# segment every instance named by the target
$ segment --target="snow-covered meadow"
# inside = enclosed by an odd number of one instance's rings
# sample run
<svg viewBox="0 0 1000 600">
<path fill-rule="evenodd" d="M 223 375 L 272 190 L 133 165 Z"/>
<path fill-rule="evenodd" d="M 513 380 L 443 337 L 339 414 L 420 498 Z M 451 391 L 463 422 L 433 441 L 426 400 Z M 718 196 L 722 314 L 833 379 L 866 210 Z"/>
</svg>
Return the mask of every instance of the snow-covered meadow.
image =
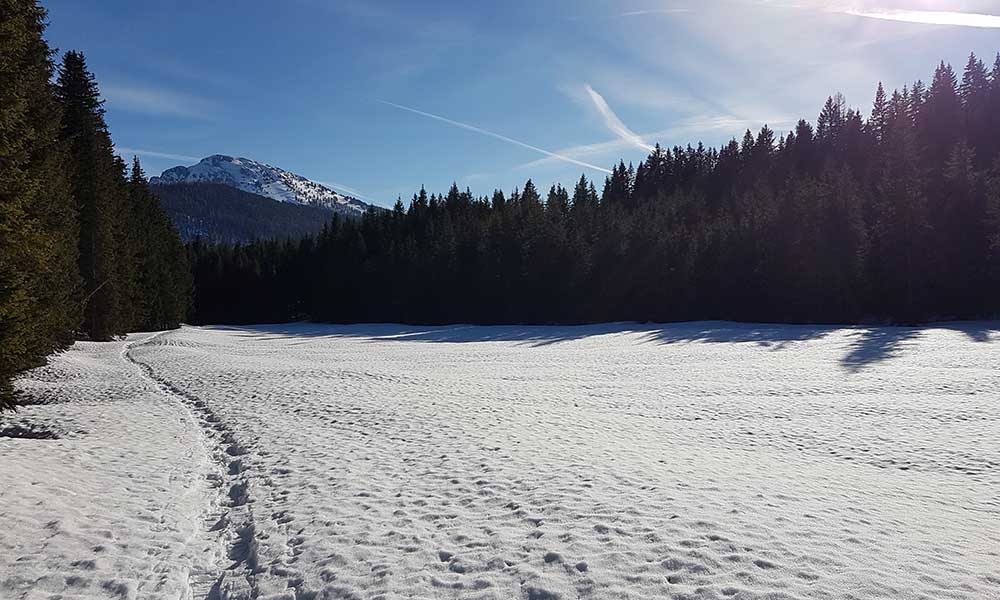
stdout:
<svg viewBox="0 0 1000 600">
<path fill-rule="evenodd" d="M 81 343 L 18 381 L 31 403 L 0 421 L 0 432 L 58 439 L 0 438 L 0 598 L 241 598 L 300 599 L 488 598 L 505 599 L 705 598 L 1000 598 L 1000 323 L 869 329 L 693 323 L 664 326 L 621 324 L 579 327 L 449 327 L 285 325 L 240 328 L 194 327 L 112 343 Z"/>
</svg>

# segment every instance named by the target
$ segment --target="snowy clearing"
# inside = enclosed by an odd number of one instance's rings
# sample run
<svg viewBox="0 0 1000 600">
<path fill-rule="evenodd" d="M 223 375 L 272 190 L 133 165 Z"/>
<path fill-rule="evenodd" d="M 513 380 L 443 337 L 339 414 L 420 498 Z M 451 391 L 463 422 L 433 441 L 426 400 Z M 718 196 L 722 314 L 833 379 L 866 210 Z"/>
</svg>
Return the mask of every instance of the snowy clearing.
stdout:
<svg viewBox="0 0 1000 600">
<path fill-rule="evenodd" d="M 112 343 L 81 343 L 18 381 L 32 403 L 0 421 L 0 598 L 328 599 L 460 598 L 549 600 L 623 598 L 1000 598 L 1000 323 L 865 329 L 693 323 L 667 326 L 485 327 L 332 326 L 309 324 L 236 328 L 189 328 Z"/>
</svg>

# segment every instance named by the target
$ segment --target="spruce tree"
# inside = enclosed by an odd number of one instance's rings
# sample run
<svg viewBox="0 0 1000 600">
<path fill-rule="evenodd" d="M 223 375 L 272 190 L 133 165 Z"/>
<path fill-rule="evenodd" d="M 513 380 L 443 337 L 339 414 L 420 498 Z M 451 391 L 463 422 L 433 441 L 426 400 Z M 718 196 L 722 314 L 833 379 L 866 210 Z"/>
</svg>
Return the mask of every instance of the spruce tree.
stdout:
<svg viewBox="0 0 1000 600">
<path fill-rule="evenodd" d="M 1000 53 L 998 53 L 990 74 L 989 92 L 987 98 L 988 114 L 986 122 L 986 132 L 984 136 L 988 141 L 987 152 L 991 161 L 996 160 L 1000 155 Z M 988 166 L 993 166 L 991 162 Z"/>
<path fill-rule="evenodd" d="M 68 166 L 71 188 L 79 218 L 79 270 L 83 280 L 83 330 L 93 340 L 106 340 L 125 332 L 128 324 L 122 322 L 119 295 L 121 285 L 116 248 L 120 235 L 117 211 L 121 208 L 122 175 L 104 119 L 104 112 L 96 81 L 87 68 L 84 55 L 71 50 L 64 55 L 56 86 L 56 96 L 62 108 L 62 138 L 68 146 L 71 158 Z"/>
<path fill-rule="evenodd" d="M 53 74 L 52 53 L 43 39 L 45 12 L 34 0 L 0 0 L 0 100 L 0 410 L 13 407 L 12 377 L 20 370 L 39 364 L 48 353 L 67 346 L 79 321 L 78 282 L 76 267 L 76 224 L 72 201 L 64 175 L 65 153 L 59 138 L 60 114 L 50 82 Z"/>
<path fill-rule="evenodd" d="M 875 205 L 875 218 L 872 237 L 872 280 L 875 294 L 874 307 L 879 314 L 913 322 L 926 315 L 926 253 L 930 225 L 921 167 L 913 130 L 908 119 L 896 119 L 890 126 L 881 161 L 882 167 L 876 189 Z"/>
<path fill-rule="evenodd" d="M 846 100 L 842 94 L 838 93 L 833 96 L 828 97 L 817 122 L 817 128 L 816 132 L 818 140 L 824 143 L 832 143 L 836 138 L 845 120 L 846 110 Z"/>
<path fill-rule="evenodd" d="M 916 121 L 918 139 L 924 160 L 923 164 L 929 170 L 934 184 L 938 181 L 944 165 L 950 155 L 955 144 L 960 140 L 965 129 L 962 111 L 962 103 L 959 95 L 957 78 L 951 66 L 942 62 L 935 72 L 933 80 L 920 109 L 919 116 Z M 912 95 L 916 96 L 916 89 Z"/>
<path fill-rule="evenodd" d="M 946 317 L 972 318 L 982 316 L 984 307 L 982 288 L 987 281 L 987 257 L 989 246 L 988 218 L 983 183 L 975 167 L 976 161 L 975 152 L 964 141 L 956 144 L 944 168 L 944 185 L 940 201 L 943 205 L 940 220 L 935 223 L 936 268 L 938 296 Z"/>
<path fill-rule="evenodd" d="M 882 82 L 879 82 L 875 97 L 871 114 L 868 123 L 868 130 L 876 143 L 881 143 L 884 138 L 889 118 L 889 106 L 885 91 Z"/>
<path fill-rule="evenodd" d="M 987 250 L 986 258 L 987 264 L 986 291 L 985 295 L 986 307 L 985 316 L 995 318 L 1000 315 L 1000 157 L 998 157 L 990 172 L 985 191 Z"/>
</svg>

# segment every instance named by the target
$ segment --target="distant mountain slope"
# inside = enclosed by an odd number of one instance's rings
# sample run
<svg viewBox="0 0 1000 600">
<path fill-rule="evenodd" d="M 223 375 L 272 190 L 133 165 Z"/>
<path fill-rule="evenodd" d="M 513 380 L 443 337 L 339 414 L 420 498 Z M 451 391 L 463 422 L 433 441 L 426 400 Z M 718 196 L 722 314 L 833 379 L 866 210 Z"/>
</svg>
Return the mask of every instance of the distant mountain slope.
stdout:
<svg viewBox="0 0 1000 600">
<path fill-rule="evenodd" d="M 212 155 L 189 167 L 179 166 L 166 170 L 158 177 L 153 177 L 149 183 L 156 185 L 203 183 L 213 183 L 222 184 L 280 202 L 316 206 L 342 213 L 360 215 L 368 209 L 369 205 L 359 200 L 336 192 L 321 184 L 280 168 L 250 159 L 221 155 Z"/>
<path fill-rule="evenodd" d="M 288 237 L 297 238 L 307 234 L 317 233 L 334 216 L 331 210 L 316 206 L 276 202 L 270 198 L 251 193 L 220 183 L 191 183 L 168 185 L 151 185 L 152 190 L 159 198 L 162 206 L 177 227 L 183 240 L 190 241 L 197 237 L 214 242 L 247 242 L 257 239 L 284 238 Z"/>
</svg>

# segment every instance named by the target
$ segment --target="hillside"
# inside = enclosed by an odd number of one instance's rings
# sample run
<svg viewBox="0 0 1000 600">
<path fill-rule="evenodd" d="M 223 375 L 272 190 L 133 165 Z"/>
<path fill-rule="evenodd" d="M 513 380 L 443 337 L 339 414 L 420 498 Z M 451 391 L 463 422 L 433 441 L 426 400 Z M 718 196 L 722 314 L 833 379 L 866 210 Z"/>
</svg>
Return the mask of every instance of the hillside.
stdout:
<svg viewBox="0 0 1000 600">
<path fill-rule="evenodd" d="M 277 202 L 268 198 L 219 183 L 193 183 L 169 185 L 152 185 L 152 189 L 159 198 L 163 208 L 173 221 L 185 242 L 200 237 L 210 242 L 243 243 L 258 239 L 293 238 L 318 233 L 333 216 L 332 210 L 315 206 Z"/>
</svg>

